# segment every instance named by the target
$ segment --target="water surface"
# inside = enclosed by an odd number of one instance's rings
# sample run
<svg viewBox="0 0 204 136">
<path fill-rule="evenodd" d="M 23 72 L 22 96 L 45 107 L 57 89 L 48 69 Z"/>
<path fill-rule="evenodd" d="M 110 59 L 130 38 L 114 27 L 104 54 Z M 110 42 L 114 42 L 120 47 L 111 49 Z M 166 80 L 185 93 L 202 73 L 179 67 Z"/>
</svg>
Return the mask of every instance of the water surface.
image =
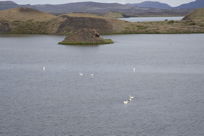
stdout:
<svg viewBox="0 0 204 136">
<path fill-rule="evenodd" d="M 179 21 L 183 19 L 182 15 L 180 18 L 180 16 L 178 17 L 135 17 L 125 18 L 121 18 L 119 19 L 131 22 L 152 22 L 161 21 L 170 20 Z"/>
<path fill-rule="evenodd" d="M 82 47 L 84 46 L 68 46 L 58 45 L 57 42 L 61 41 L 65 37 L 57 36 L 43 36 L 39 35 L 31 36 L 8 36 L 0 37 L 0 136 L 108 136 L 204 136 L 204 130 L 204 44 L 204 34 L 192 34 L 187 35 L 122 35 L 108 36 L 105 38 L 112 38 L 116 44 L 109 45 Z M 136 96 L 136 100 L 125 106 L 122 102 L 127 99 L 129 95 Z M 79 76 L 79 73 L 84 73 L 83 77 Z M 94 73 L 94 79 L 89 75 Z M 133 67 L 137 69 L 133 73 Z M 43 67 L 47 68 L 43 72 Z"/>
</svg>

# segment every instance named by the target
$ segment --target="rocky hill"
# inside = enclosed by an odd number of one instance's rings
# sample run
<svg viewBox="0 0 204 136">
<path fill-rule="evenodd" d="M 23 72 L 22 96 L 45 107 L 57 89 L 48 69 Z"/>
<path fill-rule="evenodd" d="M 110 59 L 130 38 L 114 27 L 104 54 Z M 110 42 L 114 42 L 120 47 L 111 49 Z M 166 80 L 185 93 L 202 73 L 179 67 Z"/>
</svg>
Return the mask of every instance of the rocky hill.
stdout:
<svg viewBox="0 0 204 136">
<path fill-rule="evenodd" d="M 15 8 L 17 9 L 12 9 L 0 11 L 0 26 L 1 30 L 0 32 L 8 33 L 33 34 L 66 34 L 70 32 L 85 28 L 90 29 L 94 29 L 100 33 L 103 34 L 109 34 L 114 32 L 117 25 L 121 25 L 126 22 L 124 21 L 116 20 L 109 18 L 97 16 L 96 15 L 90 16 L 90 14 L 81 14 L 63 15 L 57 16 L 47 13 L 42 12 L 28 8 Z"/>
<path fill-rule="evenodd" d="M 204 26 L 204 8 L 200 8 L 202 9 L 197 9 L 195 10 L 184 18 L 183 20 L 193 22 L 191 23 L 202 25 Z"/>
</svg>

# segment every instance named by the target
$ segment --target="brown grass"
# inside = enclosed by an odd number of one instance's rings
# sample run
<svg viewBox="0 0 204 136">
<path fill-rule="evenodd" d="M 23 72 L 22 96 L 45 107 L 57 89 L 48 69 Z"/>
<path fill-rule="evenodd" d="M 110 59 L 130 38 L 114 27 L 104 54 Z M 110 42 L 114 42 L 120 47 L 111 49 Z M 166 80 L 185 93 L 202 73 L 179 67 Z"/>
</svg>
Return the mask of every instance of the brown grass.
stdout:
<svg viewBox="0 0 204 136">
<path fill-rule="evenodd" d="M 27 20 L 37 21 L 41 22 L 50 20 L 56 18 L 56 16 L 54 16 L 54 15 L 42 12 L 39 12 L 39 11 L 27 8 L 14 8 L 16 9 L 12 9 L 4 10 L 0 11 L 0 20 L 15 21 L 29 21 Z"/>
<path fill-rule="evenodd" d="M 71 17 L 84 17 L 97 18 L 105 18 L 103 16 L 95 15 L 97 14 L 83 13 L 71 13 L 67 14 L 64 14 Z"/>
</svg>

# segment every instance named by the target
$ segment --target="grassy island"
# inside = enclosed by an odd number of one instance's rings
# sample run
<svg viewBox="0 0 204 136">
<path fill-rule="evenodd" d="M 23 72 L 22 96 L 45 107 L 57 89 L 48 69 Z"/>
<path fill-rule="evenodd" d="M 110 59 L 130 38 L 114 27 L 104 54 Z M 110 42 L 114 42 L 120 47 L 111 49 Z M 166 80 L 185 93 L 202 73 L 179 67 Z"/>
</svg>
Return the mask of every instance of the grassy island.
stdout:
<svg viewBox="0 0 204 136">
<path fill-rule="evenodd" d="M 66 41 L 68 42 L 64 41 L 60 42 L 57 44 L 68 45 L 96 45 L 109 44 L 113 44 L 114 42 L 110 39 L 104 39 L 103 41 L 99 42 L 70 42 Z"/>
<path fill-rule="evenodd" d="M 105 39 L 101 38 L 99 33 L 94 29 L 88 29 L 84 28 L 84 29 L 79 30 L 75 32 L 71 33 L 68 35 L 67 36 L 64 40 L 65 41 L 59 42 L 59 44 L 68 45 L 96 45 L 107 44 L 111 44 L 114 42 L 110 39 Z"/>
</svg>

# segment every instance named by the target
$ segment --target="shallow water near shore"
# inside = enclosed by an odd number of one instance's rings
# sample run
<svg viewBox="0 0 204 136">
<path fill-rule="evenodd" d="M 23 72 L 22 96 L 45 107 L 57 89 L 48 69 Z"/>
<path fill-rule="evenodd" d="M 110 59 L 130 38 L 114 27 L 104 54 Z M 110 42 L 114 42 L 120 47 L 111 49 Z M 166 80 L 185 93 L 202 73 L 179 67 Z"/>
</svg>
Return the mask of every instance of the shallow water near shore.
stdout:
<svg viewBox="0 0 204 136">
<path fill-rule="evenodd" d="M 58 42 L 63 40 L 64 36 L 26 35 L 17 36 L 13 35 L 0 37 L 0 136 L 89 136 L 177 136 L 181 135 L 186 136 L 204 136 L 204 130 L 204 44 L 204 34 L 187 34 L 175 35 L 156 34 L 154 35 L 119 35 L 103 36 L 114 40 L 115 44 L 96 46 L 71 46 L 57 45 Z M 123 101 L 127 99 L 130 94 L 136 97 L 130 104 L 124 105 Z"/>
</svg>

